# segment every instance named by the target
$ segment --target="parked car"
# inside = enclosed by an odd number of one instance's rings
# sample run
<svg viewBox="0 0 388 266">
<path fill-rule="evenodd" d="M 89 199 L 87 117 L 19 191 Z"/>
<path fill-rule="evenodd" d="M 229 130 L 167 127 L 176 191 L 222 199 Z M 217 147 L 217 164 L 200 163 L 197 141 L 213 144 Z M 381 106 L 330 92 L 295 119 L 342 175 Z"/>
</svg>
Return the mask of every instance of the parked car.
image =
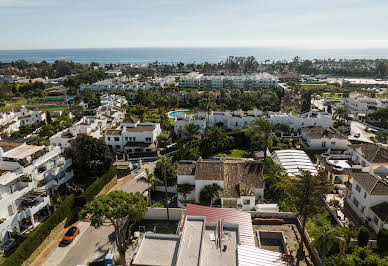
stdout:
<svg viewBox="0 0 388 266">
<path fill-rule="evenodd" d="M 79 228 L 74 226 L 74 227 L 69 228 L 62 240 L 63 243 L 71 243 L 78 234 L 79 234 L 80 230 Z"/>
<path fill-rule="evenodd" d="M 354 135 L 355 138 L 360 138 L 360 133 L 357 133 L 355 134 Z"/>
</svg>

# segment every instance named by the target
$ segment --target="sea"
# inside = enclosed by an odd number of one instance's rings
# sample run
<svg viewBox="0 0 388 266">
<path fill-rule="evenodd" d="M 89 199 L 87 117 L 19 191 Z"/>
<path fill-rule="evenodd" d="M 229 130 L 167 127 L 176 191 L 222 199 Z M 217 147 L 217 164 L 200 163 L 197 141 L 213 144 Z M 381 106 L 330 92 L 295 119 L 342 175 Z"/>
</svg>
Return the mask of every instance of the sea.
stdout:
<svg viewBox="0 0 388 266">
<path fill-rule="evenodd" d="M 226 60 L 228 56 L 254 56 L 258 62 L 287 61 L 291 61 L 294 57 L 298 56 L 302 59 L 388 59 L 388 49 L 300 49 L 253 47 L 198 47 L 172 48 L 164 47 L 162 48 L 110 48 L 88 49 L 56 49 L 34 50 L 0 50 L 0 62 L 10 62 L 23 59 L 30 62 L 38 62 L 45 61 L 52 63 L 57 60 L 63 60 L 81 63 L 87 63 L 96 62 L 101 65 L 112 64 L 147 64 L 155 62 L 166 64 L 175 64 L 181 62 L 186 64 L 195 63 L 217 63 Z"/>
</svg>

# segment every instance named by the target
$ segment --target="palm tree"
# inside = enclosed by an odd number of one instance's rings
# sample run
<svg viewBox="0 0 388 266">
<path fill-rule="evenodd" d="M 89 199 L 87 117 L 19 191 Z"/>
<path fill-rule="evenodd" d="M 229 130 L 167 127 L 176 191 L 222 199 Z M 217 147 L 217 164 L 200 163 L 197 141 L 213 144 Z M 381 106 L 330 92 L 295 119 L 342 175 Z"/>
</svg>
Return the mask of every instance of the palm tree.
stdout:
<svg viewBox="0 0 388 266">
<path fill-rule="evenodd" d="M 249 128 L 247 133 L 250 138 L 252 143 L 253 143 L 252 147 L 260 147 L 263 149 L 264 153 L 264 162 L 267 157 L 267 149 L 272 147 L 272 142 L 274 137 L 273 130 L 273 124 L 269 121 L 263 118 L 259 118 L 259 119 L 255 121 L 254 125 Z"/>
<path fill-rule="evenodd" d="M 213 151 L 217 151 L 217 152 L 225 149 L 228 143 L 228 137 L 225 133 L 225 132 L 220 129 L 219 127 L 215 127 L 214 129 L 210 130 L 207 136 L 207 139 L 211 146 Z"/>
<path fill-rule="evenodd" d="M 142 182 L 147 183 L 149 185 L 147 189 L 148 193 L 148 202 L 150 205 L 151 201 L 151 196 L 150 191 L 151 193 L 151 188 L 156 182 L 161 183 L 161 180 L 157 179 L 154 174 L 149 172 L 149 170 L 147 168 L 145 169 L 146 175 L 139 178 L 139 181 Z"/>
<path fill-rule="evenodd" d="M 184 199 L 184 204 L 186 204 L 186 200 L 187 194 L 189 194 L 192 190 L 193 192 L 194 186 L 195 185 L 185 184 L 179 184 L 177 187 L 178 193 L 182 194 Z"/>
<path fill-rule="evenodd" d="M 338 228 L 334 227 L 332 227 L 329 225 L 325 225 L 316 232 L 314 232 L 314 236 L 315 238 L 313 241 L 313 245 L 315 246 L 319 253 L 322 259 L 323 264 L 325 259 L 330 250 L 338 240 L 339 234 Z"/>
<path fill-rule="evenodd" d="M 198 125 L 191 123 L 187 123 L 182 130 L 182 135 L 183 135 L 190 141 L 194 140 L 200 133 L 200 127 Z"/>
<path fill-rule="evenodd" d="M 332 186 L 325 173 L 320 171 L 318 175 L 314 175 L 309 171 L 301 170 L 301 175 L 294 179 L 289 179 L 287 183 L 283 185 L 284 189 L 289 201 L 292 203 L 297 213 L 301 220 L 302 224 L 302 232 L 305 232 L 306 224 L 308 219 L 312 217 L 319 212 L 322 205 L 322 199 L 332 190 Z M 300 243 L 298 251 L 298 265 L 301 258 L 302 254 L 304 254 L 303 247 L 303 243 Z"/>
</svg>

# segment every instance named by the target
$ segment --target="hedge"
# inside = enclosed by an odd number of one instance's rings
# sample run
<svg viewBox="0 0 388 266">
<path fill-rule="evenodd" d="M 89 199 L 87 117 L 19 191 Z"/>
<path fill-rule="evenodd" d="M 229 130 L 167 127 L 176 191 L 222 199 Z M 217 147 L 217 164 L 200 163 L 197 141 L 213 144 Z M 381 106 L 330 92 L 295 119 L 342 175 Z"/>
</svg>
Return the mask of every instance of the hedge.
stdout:
<svg viewBox="0 0 388 266">
<path fill-rule="evenodd" d="M 103 176 L 99 178 L 94 182 L 82 193 L 80 197 L 84 198 L 86 203 L 89 202 L 94 199 L 95 196 L 103 189 L 105 185 L 109 183 L 117 173 L 115 166 L 111 166 L 109 170 Z"/>
<path fill-rule="evenodd" d="M 20 265 L 31 256 L 31 255 L 48 236 L 55 227 L 68 216 L 74 205 L 75 199 L 74 195 L 69 195 L 63 202 L 48 218 L 45 222 L 38 226 L 18 247 L 1 265 Z"/>
<path fill-rule="evenodd" d="M 65 199 L 62 203 L 48 218 L 48 219 L 38 226 L 17 248 L 12 254 L 3 261 L 1 265 L 8 266 L 22 265 L 22 263 L 28 259 L 32 254 L 49 235 L 54 228 L 65 219 L 66 219 L 74 207 L 82 207 L 87 202 L 91 201 L 104 187 L 107 184 L 113 179 L 117 172 L 115 167 L 112 165 L 108 172 L 94 182 L 78 197 L 71 195 Z"/>
</svg>

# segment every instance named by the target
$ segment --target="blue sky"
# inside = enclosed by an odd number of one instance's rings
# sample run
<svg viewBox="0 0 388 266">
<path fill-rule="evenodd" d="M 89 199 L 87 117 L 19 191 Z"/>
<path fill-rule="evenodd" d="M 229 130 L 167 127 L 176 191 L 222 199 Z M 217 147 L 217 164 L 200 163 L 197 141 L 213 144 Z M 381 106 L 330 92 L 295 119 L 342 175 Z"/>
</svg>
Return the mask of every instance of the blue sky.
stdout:
<svg viewBox="0 0 388 266">
<path fill-rule="evenodd" d="M 0 22 L 1 28 L 0 49 L 88 48 L 97 48 L 143 46 L 279 46 L 309 48 L 388 48 L 388 0 L 382 0 L 221 0 L 136 0 L 104 0 L 77 0 L 0 0 Z"/>
</svg>

